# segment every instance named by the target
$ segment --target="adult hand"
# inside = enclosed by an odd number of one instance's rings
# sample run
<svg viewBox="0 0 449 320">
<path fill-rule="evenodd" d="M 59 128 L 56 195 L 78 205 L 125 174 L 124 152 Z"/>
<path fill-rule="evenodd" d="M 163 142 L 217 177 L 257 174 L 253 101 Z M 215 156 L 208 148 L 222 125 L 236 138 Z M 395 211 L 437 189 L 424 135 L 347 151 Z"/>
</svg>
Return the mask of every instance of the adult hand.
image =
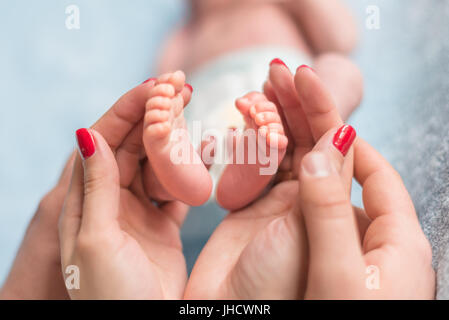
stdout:
<svg viewBox="0 0 449 320">
<path fill-rule="evenodd" d="M 63 299 L 68 297 L 61 271 L 61 263 L 57 224 L 68 187 L 72 170 L 74 155 L 67 164 L 62 177 L 54 189 L 43 198 L 37 211 L 29 226 L 10 273 L 0 293 L 0 298 L 21 299 Z M 148 166 L 147 159 L 142 159 L 143 149 L 141 138 L 142 130 L 142 120 L 145 110 L 145 105 L 149 97 L 149 93 L 155 81 L 149 80 L 126 93 L 91 127 L 102 134 L 116 153 L 116 157 L 120 171 L 121 185 L 130 185 L 135 180 L 141 181 L 142 177 L 140 170 L 141 166 Z M 165 208 L 180 208 L 172 215 L 177 224 L 181 224 L 187 211 L 187 207 L 177 202 L 166 203 Z M 187 90 L 183 95 L 187 102 L 191 95 Z M 127 139 L 128 143 L 122 144 L 125 136 L 135 137 Z M 176 235 L 175 240 L 180 238 Z M 32 270 L 28 267 L 32 265 Z"/>
<path fill-rule="evenodd" d="M 352 207 L 341 169 L 345 162 L 349 161 L 333 148 L 329 148 L 329 141 L 325 141 L 326 135 L 303 160 L 300 170 L 299 183 L 299 209 L 304 217 L 309 247 L 309 263 L 305 298 L 310 299 L 433 299 L 435 292 L 435 276 L 432 266 L 432 256 L 430 246 L 422 231 L 411 199 L 399 175 L 380 154 L 360 138 L 355 145 L 355 176 L 363 189 L 363 201 L 365 210 Z M 359 225 L 354 218 L 355 210 L 358 217 Z"/>
<path fill-rule="evenodd" d="M 288 179 L 274 187 L 266 196 L 247 208 L 236 212 L 230 213 L 216 229 L 201 253 L 191 274 L 185 294 L 186 298 L 204 298 L 213 299 L 217 298 L 254 299 L 292 299 L 303 298 L 306 287 L 307 249 L 306 235 L 302 218 L 297 207 L 297 181 L 291 180 L 296 174 L 302 157 L 311 151 L 317 141 L 331 128 L 340 127 L 343 123 L 333 102 L 331 95 L 324 87 L 317 75 L 309 68 L 303 67 L 298 69 L 295 76 L 282 64 L 272 64 L 270 68 L 270 76 L 265 88 L 266 96 L 277 105 L 284 122 L 284 127 L 289 135 L 289 156 L 282 164 L 283 171 L 289 173 Z M 352 162 L 348 162 L 344 168 L 348 193 L 351 185 Z M 350 150 L 346 157 L 352 159 L 354 153 Z"/>
<path fill-rule="evenodd" d="M 155 81 L 149 81 L 141 86 L 142 96 L 135 96 L 115 108 L 94 126 L 97 130 L 78 130 L 78 142 L 85 145 L 80 145 L 84 158 L 77 157 L 71 185 L 61 219 L 60 228 L 61 254 L 63 269 L 70 265 L 76 265 L 80 271 L 80 290 L 69 290 L 71 298 L 104 298 L 177 299 L 182 297 L 187 276 L 180 236 L 180 229 L 189 207 L 177 201 L 172 201 L 161 204 L 157 204 L 147 196 L 145 185 L 150 185 L 154 188 L 157 184 L 144 181 L 150 177 L 142 174 L 144 166 L 149 165 L 147 159 L 142 159 L 143 150 L 142 141 L 143 124 L 142 120 L 149 93 Z M 185 88 L 182 92 L 184 101 L 187 105 L 192 92 Z M 101 135 L 100 130 L 107 133 Z"/>
<path fill-rule="evenodd" d="M 74 152 L 67 162 L 59 180 L 54 188 L 43 197 L 34 216 L 30 222 L 23 240 L 15 259 L 9 274 L 0 293 L 0 299 L 67 299 L 68 295 L 66 290 L 61 272 L 60 252 L 57 225 L 62 208 L 65 196 L 67 192 L 74 161 L 75 154 Z"/>
<path fill-rule="evenodd" d="M 131 185 L 124 184 L 116 155 L 136 142 L 134 135 L 123 136 L 123 140 L 113 152 L 104 138 L 96 130 L 80 129 L 77 133 L 78 142 L 83 158 L 77 157 L 70 187 L 66 199 L 60 223 L 61 256 L 63 270 L 70 266 L 75 266 L 79 271 L 79 287 L 69 290 L 70 297 L 80 299 L 177 299 L 182 297 L 186 280 L 186 268 L 179 233 L 179 226 L 176 216 L 184 211 L 186 207 L 171 203 L 157 208 L 145 194 L 142 180 L 134 180 Z"/>
<path fill-rule="evenodd" d="M 216 230 L 203 250 L 192 272 L 185 294 L 186 298 L 228 298 L 251 299 L 320 298 L 325 296 L 313 295 L 310 290 L 309 281 L 315 281 L 317 290 L 322 288 L 321 295 L 326 289 L 326 283 L 318 282 L 320 274 L 318 267 L 313 273 L 316 279 L 311 279 L 308 269 L 312 267 L 309 261 L 309 245 L 301 209 L 298 199 L 298 182 L 294 178 L 304 156 L 315 147 L 328 150 L 338 155 L 345 154 L 345 162 L 339 165 L 340 193 L 349 200 L 353 168 L 353 149 L 346 150 L 349 144 L 337 139 L 346 137 L 338 130 L 342 123 L 331 97 L 318 78 L 310 68 L 298 68 L 294 81 L 288 69 L 281 65 L 272 65 L 270 72 L 270 78 L 265 87 L 267 96 L 270 96 L 284 114 L 285 126 L 290 132 L 291 150 L 291 161 L 285 163 L 285 169 L 290 172 L 288 179 L 274 187 L 269 194 L 246 209 L 229 214 Z M 408 289 L 406 281 L 413 281 L 411 275 L 417 275 L 418 271 L 426 272 L 419 282 L 432 287 L 433 280 L 430 266 L 428 245 L 417 224 L 407 230 L 413 230 L 416 238 L 407 251 L 400 257 L 409 262 L 424 258 L 420 268 L 415 269 L 397 285 L 396 295 L 389 296 L 401 297 L 402 291 Z M 363 210 L 355 209 L 350 216 L 361 237 L 377 239 L 375 223 L 372 236 L 364 233 L 371 221 L 369 216 Z M 327 232 L 337 238 L 345 236 L 331 230 Z M 417 248 L 421 254 L 412 257 L 409 252 Z M 341 290 L 345 288 L 335 285 L 329 289 Z M 359 299 L 367 296 L 358 294 Z M 359 157 L 361 162 L 368 160 Z M 413 210 L 408 214 L 413 217 Z M 319 257 L 317 249 L 314 254 Z M 383 292 L 394 292 L 389 289 Z M 390 283 L 395 285 L 391 277 Z M 333 145 L 329 148 L 331 139 Z M 327 261 L 331 266 L 333 261 Z"/>
</svg>

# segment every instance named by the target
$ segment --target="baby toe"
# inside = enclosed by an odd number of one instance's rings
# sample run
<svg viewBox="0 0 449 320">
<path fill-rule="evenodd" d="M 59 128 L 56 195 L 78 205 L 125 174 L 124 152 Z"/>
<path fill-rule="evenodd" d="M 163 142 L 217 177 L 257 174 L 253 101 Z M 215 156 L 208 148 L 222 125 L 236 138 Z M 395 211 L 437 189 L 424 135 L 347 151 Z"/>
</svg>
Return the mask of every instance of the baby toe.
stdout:
<svg viewBox="0 0 449 320">
<path fill-rule="evenodd" d="M 170 102 L 172 102 L 170 98 L 161 96 L 155 96 L 147 101 L 146 105 L 146 109 L 147 111 L 155 109 L 166 110 L 170 110 L 172 103 Z"/>
<path fill-rule="evenodd" d="M 161 84 L 159 84 L 153 87 L 150 92 L 150 97 L 160 96 L 167 97 L 173 97 L 175 94 L 175 89 L 172 84 L 163 83 Z"/>
<path fill-rule="evenodd" d="M 279 123 L 282 121 L 281 120 L 278 114 L 274 112 L 260 112 L 262 113 L 257 113 L 255 117 L 254 118 L 255 123 L 259 126 L 266 125 L 270 123 Z"/>
<path fill-rule="evenodd" d="M 158 109 L 154 109 L 149 111 L 145 113 L 144 123 L 145 127 L 146 127 L 155 123 L 165 122 L 169 120 L 171 114 L 167 111 Z"/>
<path fill-rule="evenodd" d="M 255 104 L 254 107 L 257 113 L 266 111 L 277 112 L 277 108 L 276 107 L 272 102 L 268 101 L 260 101 Z"/>
<path fill-rule="evenodd" d="M 183 89 L 185 85 L 185 82 L 186 78 L 184 72 L 180 71 L 175 71 L 170 77 L 168 81 L 174 88 L 176 93 L 180 93 Z"/>
<path fill-rule="evenodd" d="M 156 123 L 148 126 L 145 130 L 146 136 L 155 139 L 165 138 L 170 132 L 171 128 L 171 124 L 167 121 L 166 122 Z"/>
<path fill-rule="evenodd" d="M 284 149 L 286 148 L 288 144 L 288 140 L 286 136 L 277 132 L 268 131 L 266 139 L 267 140 L 267 144 L 271 147 L 269 148 Z"/>
</svg>

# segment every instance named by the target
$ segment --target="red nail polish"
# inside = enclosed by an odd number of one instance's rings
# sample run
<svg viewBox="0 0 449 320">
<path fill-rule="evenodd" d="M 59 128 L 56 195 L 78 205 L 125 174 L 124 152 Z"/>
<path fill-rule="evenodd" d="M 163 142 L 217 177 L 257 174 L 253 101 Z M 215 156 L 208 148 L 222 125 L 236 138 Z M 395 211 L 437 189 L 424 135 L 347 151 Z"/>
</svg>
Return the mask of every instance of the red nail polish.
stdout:
<svg viewBox="0 0 449 320">
<path fill-rule="evenodd" d="M 193 88 L 190 84 L 186 83 L 185 82 L 185 87 L 187 87 L 193 94 Z"/>
<path fill-rule="evenodd" d="M 79 150 L 84 160 L 92 156 L 95 152 L 95 143 L 92 135 L 87 129 L 83 128 L 76 131 L 77 142 L 78 144 Z"/>
<path fill-rule="evenodd" d="M 339 128 L 333 139 L 333 144 L 345 157 L 356 137 L 356 132 L 351 125 L 344 125 L 340 128 Z"/>
<path fill-rule="evenodd" d="M 274 64 L 279 64 L 285 66 L 287 68 L 288 68 L 286 64 L 280 59 L 278 58 L 273 59 L 270 63 L 270 67 L 271 66 Z"/>
<path fill-rule="evenodd" d="M 143 84 L 147 83 L 151 81 L 156 81 L 157 79 L 153 77 L 154 78 L 150 78 L 146 80 L 141 84 Z"/>
<path fill-rule="evenodd" d="M 306 68 L 315 72 L 315 70 L 309 66 L 304 64 L 300 66 L 299 66 L 296 71 L 299 72 L 297 71 L 303 68 Z"/>
</svg>

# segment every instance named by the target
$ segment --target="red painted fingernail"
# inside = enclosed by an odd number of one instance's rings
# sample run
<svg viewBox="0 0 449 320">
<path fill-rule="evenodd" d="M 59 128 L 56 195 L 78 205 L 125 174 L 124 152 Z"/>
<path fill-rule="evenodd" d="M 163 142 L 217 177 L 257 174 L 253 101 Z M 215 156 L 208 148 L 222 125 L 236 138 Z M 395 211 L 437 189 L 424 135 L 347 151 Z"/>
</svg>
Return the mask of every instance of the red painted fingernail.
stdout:
<svg viewBox="0 0 449 320">
<path fill-rule="evenodd" d="M 92 134 L 87 129 L 83 128 L 76 131 L 77 142 L 78 144 L 79 150 L 84 160 L 92 156 L 95 152 L 95 143 Z"/>
<path fill-rule="evenodd" d="M 352 126 L 348 125 L 344 125 L 340 128 L 339 128 L 334 137 L 333 142 L 333 144 L 345 157 L 356 137 L 356 132 Z"/>
<path fill-rule="evenodd" d="M 309 66 L 304 64 L 300 66 L 299 66 L 296 71 L 301 70 L 299 69 L 306 68 L 312 70 L 314 73 L 315 71 L 315 70 Z"/>
<path fill-rule="evenodd" d="M 193 92 L 193 88 L 190 84 L 186 83 L 185 82 L 185 87 L 187 87 L 191 92 L 192 94 Z"/>
<path fill-rule="evenodd" d="M 151 81 L 156 81 L 157 79 L 153 77 L 154 78 L 150 78 L 146 80 L 141 84 L 143 84 L 147 83 Z"/>
<path fill-rule="evenodd" d="M 270 63 L 270 67 L 271 66 L 274 64 L 279 64 L 285 66 L 287 68 L 288 68 L 286 64 L 280 59 L 278 58 L 273 59 Z"/>
</svg>

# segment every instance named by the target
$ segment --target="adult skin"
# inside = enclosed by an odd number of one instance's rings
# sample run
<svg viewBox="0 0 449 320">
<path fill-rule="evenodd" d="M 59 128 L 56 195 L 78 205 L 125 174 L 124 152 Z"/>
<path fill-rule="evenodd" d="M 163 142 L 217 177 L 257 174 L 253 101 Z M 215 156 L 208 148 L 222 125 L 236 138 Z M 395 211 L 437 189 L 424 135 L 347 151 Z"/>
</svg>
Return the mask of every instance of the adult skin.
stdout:
<svg viewBox="0 0 449 320">
<path fill-rule="evenodd" d="M 12 267 L 3 287 L 0 291 L 0 298 L 5 299 L 67 299 L 68 297 L 61 271 L 61 262 L 58 231 L 58 222 L 69 184 L 75 157 L 75 152 L 67 163 L 59 181 L 53 190 L 43 198 L 30 224 Z M 142 121 L 150 91 L 154 84 L 154 80 L 149 80 L 126 93 L 91 127 L 102 134 L 110 146 L 116 153 L 117 164 L 120 169 L 120 182 L 122 186 L 129 186 L 136 180 L 141 181 L 140 168 L 149 165 L 147 160 L 141 161 L 142 147 L 141 137 L 142 127 Z M 187 206 L 177 202 L 169 202 L 163 207 L 173 213 L 169 219 L 180 226 L 188 210 Z M 179 242 L 179 226 L 172 232 L 173 242 Z M 183 261 L 177 265 L 181 269 L 180 273 L 185 282 L 185 267 Z M 188 103 L 191 93 L 187 90 L 183 90 L 183 99 Z"/>
<path fill-rule="evenodd" d="M 350 150 L 344 158 L 327 145 L 342 122 L 328 93 L 312 70 L 303 67 L 298 70 L 294 80 L 286 67 L 271 66 L 270 78 L 266 91 L 282 110 L 293 141 L 290 164 L 302 163 L 298 169 L 301 175 L 300 184 L 293 180 L 280 183 L 265 197 L 240 212 L 230 214 L 216 230 L 201 255 L 194 269 L 184 296 L 190 298 L 433 298 L 434 279 L 428 243 L 419 227 L 413 207 L 400 179 L 387 163 L 361 140 L 357 142 L 355 159 L 356 175 L 364 188 L 365 212 L 359 209 L 353 211 L 349 201 L 349 194 L 354 152 Z M 73 298 L 179 298 L 184 291 L 185 271 L 182 254 L 174 242 L 179 241 L 179 228 L 173 227 L 173 221 L 178 221 L 180 209 L 161 212 L 146 199 L 142 185 L 136 187 L 131 176 L 120 166 L 132 164 L 128 158 L 139 159 L 135 142 L 137 134 L 132 134 L 133 126 L 129 126 L 130 133 L 104 138 L 92 129 L 96 152 L 85 160 L 77 159 L 61 225 L 62 255 L 63 265 L 74 264 L 82 269 L 82 290 L 70 292 Z M 381 271 L 382 289 L 374 294 L 367 293 L 364 275 L 366 265 L 377 265 Z M 337 167 L 335 171 L 324 161 L 325 175 L 315 175 L 308 168 L 317 164 L 317 153 L 323 155 Z M 393 181 L 394 187 L 385 191 L 386 181 Z M 166 226 L 175 231 L 156 233 Z M 133 205 L 134 216 L 127 211 L 129 203 Z M 323 197 L 322 189 L 328 194 L 335 197 Z M 102 278 L 105 271 L 113 278 Z M 164 220 L 173 213 L 177 218 Z M 164 261 L 170 261 L 168 265 L 159 265 Z M 157 235 L 154 240 L 149 234 Z M 324 273 L 326 282 L 321 277 Z"/>
<path fill-rule="evenodd" d="M 265 92 L 284 114 L 284 126 L 288 129 L 291 141 L 290 158 L 284 163 L 284 171 L 292 170 L 288 178 L 293 180 L 281 182 L 264 197 L 246 209 L 230 213 L 217 228 L 203 250 L 193 270 L 186 289 L 185 298 L 190 299 L 345 299 L 382 298 L 404 299 L 408 298 L 429 299 L 434 298 L 435 278 L 431 263 L 431 252 L 429 244 L 421 229 L 412 203 L 399 176 L 383 158 L 361 139 L 355 141 L 355 160 L 353 146 L 344 157 L 331 142 L 342 122 L 330 94 L 312 69 L 304 67 L 298 69 L 294 78 L 284 65 L 272 65 L 270 71 L 270 77 L 265 87 Z M 350 191 L 354 162 L 355 176 L 363 187 L 365 211 L 350 205 Z M 380 271 L 380 290 L 368 290 L 366 283 L 366 267 L 375 265 Z M 319 174 L 320 155 L 326 159 L 324 167 L 325 177 Z M 307 173 L 310 167 L 319 168 L 313 174 Z M 298 184 L 296 172 L 301 172 Z M 325 170 L 334 166 L 339 170 Z"/>
</svg>

